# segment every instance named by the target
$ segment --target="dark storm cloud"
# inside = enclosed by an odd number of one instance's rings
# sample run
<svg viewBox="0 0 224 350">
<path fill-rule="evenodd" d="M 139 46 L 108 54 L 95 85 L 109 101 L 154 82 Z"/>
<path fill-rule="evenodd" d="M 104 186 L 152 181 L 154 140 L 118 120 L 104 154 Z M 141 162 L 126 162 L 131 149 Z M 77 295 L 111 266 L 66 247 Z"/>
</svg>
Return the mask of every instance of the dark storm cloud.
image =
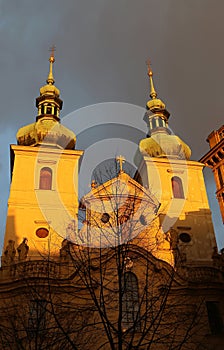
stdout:
<svg viewBox="0 0 224 350">
<path fill-rule="evenodd" d="M 199 159 L 208 149 L 205 139 L 210 132 L 223 124 L 223 89 L 224 71 L 223 67 L 224 55 L 223 41 L 224 27 L 223 17 L 224 5 L 223 0 L 78 0 L 37 0 L 1 0 L 0 5 L 0 34 L 1 46 L 0 59 L 1 73 L 0 88 L 1 110 L 0 127 L 3 136 L 5 127 L 14 128 L 15 133 L 20 126 L 35 121 L 36 110 L 34 106 L 34 99 L 39 95 L 39 87 L 44 84 L 48 69 L 48 47 L 53 44 L 57 46 L 55 72 L 56 85 L 61 89 L 61 96 L 64 101 L 63 116 L 77 108 L 94 103 L 106 101 L 122 101 L 144 106 L 148 93 L 148 82 L 146 74 L 145 60 L 150 57 L 154 74 L 155 83 L 159 96 L 163 99 L 171 113 L 170 124 L 173 130 L 178 134 L 191 146 L 194 159 Z M 5 135 L 3 139 L 6 155 L 9 141 Z"/>
<path fill-rule="evenodd" d="M 148 90 L 145 63 L 146 58 L 151 57 L 157 90 L 172 112 L 171 124 L 181 134 L 185 125 L 186 135 L 192 145 L 195 139 L 191 128 L 202 128 L 206 135 L 214 126 L 214 114 L 218 120 L 216 126 L 221 124 L 221 104 L 223 72 L 221 70 L 224 53 L 221 45 L 223 32 L 222 10 L 224 6 L 221 1 L 193 0 L 161 0 L 151 1 L 147 0 L 83 1 L 68 0 L 64 2 L 56 1 L 9 0 L 1 2 L 1 51 L 0 60 L 2 71 L 2 120 L 11 123 L 14 119 L 18 126 L 23 121 L 32 120 L 35 110 L 32 103 L 38 93 L 38 89 L 46 78 L 48 68 L 47 63 L 48 48 L 52 43 L 57 45 L 55 71 L 56 83 L 61 89 L 65 101 L 64 114 L 76 107 L 103 101 L 121 101 L 144 105 Z M 13 98 L 13 103 L 8 104 L 9 98 Z"/>
</svg>

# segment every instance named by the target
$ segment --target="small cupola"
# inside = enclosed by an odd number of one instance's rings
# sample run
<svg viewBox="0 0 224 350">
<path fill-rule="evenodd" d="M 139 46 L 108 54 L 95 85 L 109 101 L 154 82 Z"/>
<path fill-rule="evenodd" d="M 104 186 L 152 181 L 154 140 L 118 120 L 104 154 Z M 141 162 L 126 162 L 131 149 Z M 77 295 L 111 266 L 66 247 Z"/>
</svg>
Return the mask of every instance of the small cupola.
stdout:
<svg viewBox="0 0 224 350">
<path fill-rule="evenodd" d="M 36 98 L 36 106 L 38 110 L 37 120 L 47 115 L 47 116 L 51 116 L 59 121 L 60 117 L 60 111 L 62 108 L 63 102 L 60 98 L 60 91 L 54 84 L 55 82 L 53 74 L 53 65 L 55 61 L 54 52 L 55 48 L 53 47 L 52 46 L 51 53 L 49 60 L 50 65 L 49 66 L 49 72 L 48 77 L 46 81 L 47 84 L 41 87 L 40 90 L 40 96 Z"/>
<path fill-rule="evenodd" d="M 170 115 L 166 108 L 164 102 L 157 98 L 157 93 L 154 86 L 153 77 L 153 73 L 151 69 L 149 61 L 147 63 L 148 69 L 148 73 L 150 85 L 150 95 L 151 99 L 146 103 L 146 112 L 145 116 L 149 129 L 149 133 L 150 137 L 141 140 L 139 144 L 139 149 L 142 154 L 147 156 L 154 157 L 167 157 L 179 159 L 189 159 L 191 154 L 190 147 L 185 143 L 176 135 L 172 134 L 168 126 L 168 120 Z"/>
<path fill-rule="evenodd" d="M 18 145 L 29 146 L 38 146 L 53 147 L 65 149 L 74 149 L 76 142 L 76 136 L 73 131 L 68 129 L 60 123 L 60 112 L 63 103 L 59 96 L 60 96 L 60 90 L 54 85 L 55 81 L 53 75 L 53 63 L 55 62 L 54 51 L 54 46 L 51 50 L 51 54 L 49 60 L 50 65 L 48 77 L 46 81 L 48 83 L 40 88 L 40 96 L 36 98 L 36 105 L 38 109 L 38 114 L 34 123 L 21 127 L 17 133 L 17 139 Z"/>
</svg>

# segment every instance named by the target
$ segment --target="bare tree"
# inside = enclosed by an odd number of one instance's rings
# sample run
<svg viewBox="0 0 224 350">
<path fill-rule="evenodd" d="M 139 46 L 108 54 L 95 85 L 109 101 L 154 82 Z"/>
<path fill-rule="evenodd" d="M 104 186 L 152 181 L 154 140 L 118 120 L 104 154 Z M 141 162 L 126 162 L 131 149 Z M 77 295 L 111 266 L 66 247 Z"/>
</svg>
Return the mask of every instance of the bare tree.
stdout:
<svg viewBox="0 0 224 350">
<path fill-rule="evenodd" d="M 78 298 L 73 289 L 70 293 L 69 298 L 74 301 L 70 304 L 73 310 L 80 310 L 81 304 L 83 316 L 87 312 L 85 327 L 81 331 L 84 343 L 79 345 L 80 349 L 87 349 L 90 344 L 92 349 L 194 349 L 200 348 L 207 324 L 204 303 L 204 297 L 200 295 L 194 298 L 188 294 L 188 281 L 180 277 L 179 272 L 182 268 L 183 259 L 178 250 L 177 239 L 173 233 L 169 236 L 161 236 L 161 232 L 156 215 L 159 207 L 159 203 L 150 191 L 144 189 L 121 170 L 117 177 L 97 186 L 95 180 L 91 192 L 81 200 L 83 226 L 79 231 L 67 230 L 68 237 L 64 242 L 61 254 L 68 267 L 73 272 L 73 281 L 77 286 L 84 287 Z M 165 238 L 173 256 L 174 267 L 158 258 L 161 244 Z M 91 338 L 91 343 L 85 338 L 91 334 L 96 336 Z"/>
<path fill-rule="evenodd" d="M 208 348 L 203 337 L 209 331 L 205 306 L 205 294 L 201 293 L 193 286 L 189 287 L 189 276 L 183 258 L 178 249 L 178 240 L 173 231 L 168 235 L 162 233 L 157 214 L 159 203 L 150 191 L 145 189 L 120 169 L 119 175 L 99 185 L 93 183 L 91 192 L 80 201 L 82 227 L 78 228 L 75 218 L 65 230 L 66 236 L 62 244 L 58 261 L 51 261 L 50 257 L 42 261 L 24 261 L 4 268 L 10 270 L 12 287 L 2 287 L 2 301 L 5 295 L 5 301 L 1 307 L 0 340 L 3 349 L 76 349 L 81 350 L 94 349 L 115 350 L 148 349 L 191 350 Z M 163 245 L 169 246 L 169 256 L 161 259 Z"/>
</svg>

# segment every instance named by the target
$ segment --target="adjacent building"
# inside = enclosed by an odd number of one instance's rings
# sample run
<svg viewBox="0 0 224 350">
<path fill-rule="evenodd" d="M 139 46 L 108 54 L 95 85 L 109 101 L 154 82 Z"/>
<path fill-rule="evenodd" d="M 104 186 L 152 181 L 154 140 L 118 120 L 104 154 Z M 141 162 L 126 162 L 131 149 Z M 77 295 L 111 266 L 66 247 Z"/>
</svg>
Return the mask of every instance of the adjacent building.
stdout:
<svg viewBox="0 0 224 350">
<path fill-rule="evenodd" d="M 207 141 L 209 142 L 210 150 L 208 153 L 201 158 L 201 162 L 205 163 L 205 165 L 211 168 L 213 172 L 216 185 L 216 196 L 218 201 L 223 222 L 224 224 L 224 125 L 217 130 L 215 130 L 208 136 Z"/>
</svg>

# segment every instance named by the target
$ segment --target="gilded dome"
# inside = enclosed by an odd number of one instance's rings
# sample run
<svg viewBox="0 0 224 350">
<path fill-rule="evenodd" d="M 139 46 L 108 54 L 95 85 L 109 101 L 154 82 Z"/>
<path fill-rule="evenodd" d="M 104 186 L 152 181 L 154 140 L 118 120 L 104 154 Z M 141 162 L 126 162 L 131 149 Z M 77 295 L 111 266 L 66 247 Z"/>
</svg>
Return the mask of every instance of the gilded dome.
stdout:
<svg viewBox="0 0 224 350">
<path fill-rule="evenodd" d="M 159 99 L 155 98 L 153 99 L 152 99 L 147 102 L 147 106 L 149 110 L 155 111 L 163 109 L 164 111 L 165 107 L 165 104 Z"/>
<path fill-rule="evenodd" d="M 74 149 L 76 142 L 76 137 L 74 133 L 70 130 L 64 126 L 60 124 L 60 122 L 49 116 L 44 117 L 39 119 L 34 123 L 30 124 L 19 129 L 17 133 L 17 141 L 19 145 L 30 146 L 34 146 L 42 144 L 61 147 L 65 149 Z"/>
<path fill-rule="evenodd" d="M 139 149 L 143 155 L 147 155 L 151 157 L 169 157 L 179 159 L 189 159 L 191 155 L 191 151 L 190 147 L 181 140 L 178 136 L 170 134 L 163 132 L 156 132 L 158 133 L 153 133 L 151 137 L 147 138 L 141 140 L 139 144 Z"/>
<path fill-rule="evenodd" d="M 60 91 L 55 85 L 48 84 L 44 85 L 44 86 L 40 88 L 40 96 L 45 95 L 52 95 L 58 97 L 60 96 Z"/>
</svg>

